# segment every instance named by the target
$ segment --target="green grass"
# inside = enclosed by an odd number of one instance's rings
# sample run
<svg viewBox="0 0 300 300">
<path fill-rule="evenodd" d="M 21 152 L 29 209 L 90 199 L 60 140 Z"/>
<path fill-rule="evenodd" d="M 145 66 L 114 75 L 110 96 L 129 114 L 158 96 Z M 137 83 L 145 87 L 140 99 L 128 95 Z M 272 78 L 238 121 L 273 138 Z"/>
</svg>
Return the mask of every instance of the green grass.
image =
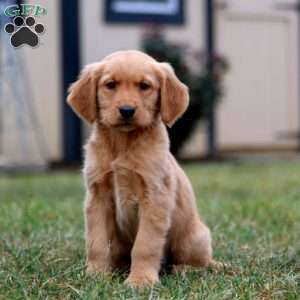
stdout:
<svg viewBox="0 0 300 300">
<path fill-rule="evenodd" d="M 123 284 L 126 274 L 113 273 L 109 278 L 90 278 L 85 273 L 82 202 L 84 191 L 79 171 L 75 173 L 54 173 L 46 175 L 10 177 L 0 177 L 0 299 L 150 299 L 279 299 L 300 299 L 300 162 L 278 162 L 270 164 L 236 164 L 188 165 L 185 169 L 192 181 L 198 200 L 199 209 L 212 230 L 216 259 L 231 264 L 228 269 L 217 271 L 209 270 L 178 275 L 162 274 L 160 284 L 153 288 L 140 291 L 131 290 Z"/>
</svg>

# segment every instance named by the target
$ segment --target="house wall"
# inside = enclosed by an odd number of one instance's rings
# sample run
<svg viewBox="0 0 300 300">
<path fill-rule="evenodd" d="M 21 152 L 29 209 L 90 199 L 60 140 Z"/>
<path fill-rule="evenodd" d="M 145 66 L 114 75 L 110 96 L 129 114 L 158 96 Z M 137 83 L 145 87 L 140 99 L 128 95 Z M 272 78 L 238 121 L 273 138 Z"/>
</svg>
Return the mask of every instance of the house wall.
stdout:
<svg viewBox="0 0 300 300">
<path fill-rule="evenodd" d="M 17 87 L 15 78 L 9 78 L 7 73 L 3 74 L 6 82 L 4 101 L 0 101 L 0 165 L 2 160 L 21 162 L 45 162 L 61 160 L 63 156 L 62 148 L 62 106 L 61 91 L 62 79 L 61 75 L 60 14 L 60 0 L 30 0 L 31 4 L 41 4 L 47 8 L 48 14 L 38 20 L 45 25 L 46 31 L 41 37 L 41 45 L 34 49 L 25 46 L 20 49 L 9 48 L 26 66 L 26 81 L 23 87 Z M 108 24 L 104 22 L 104 1 L 94 0 L 85 1 L 80 0 L 80 34 L 81 66 L 101 59 L 111 52 L 123 49 L 139 49 L 145 28 L 141 25 L 125 24 Z M 241 70 L 242 64 L 236 59 L 247 52 L 231 48 L 236 43 L 240 48 L 245 44 L 232 34 L 232 29 L 227 31 L 229 24 L 223 21 L 223 23 L 218 22 L 218 35 L 219 52 L 225 54 L 231 64 L 230 74 L 226 77 L 225 96 L 218 110 L 219 117 L 218 124 L 220 146 L 226 150 L 229 145 L 238 146 L 242 137 L 246 142 L 250 141 L 249 136 L 253 133 L 253 138 L 248 146 L 257 146 L 257 139 L 261 140 L 260 146 L 291 145 L 289 141 L 277 141 L 277 132 L 274 136 L 276 140 L 266 144 L 266 139 L 262 137 L 261 130 L 254 134 L 252 123 L 247 136 L 243 122 L 238 121 L 241 113 L 237 111 L 238 105 L 233 103 L 234 87 L 240 87 L 233 78 L 237 70 Z M 204 19 L 204 1 L 186 0 L 186 23 L 182 26 L 164 26 L 164 31 L 167 39 L 175 43 L 186 44 L 194 51 L 204 49 L 205 36 Z M 298 120 L 295 116 L 298 110 L 296 98 L 297 90 L 290 82 L 287 82 L 288 91 L 296 96 L 282 98 L 292 99 L 291 104 L 284 100 L 286 112 L 286 126 L 280 132 L 294 132 L 297 128 Z M 33 125 L 36 130 L 25 131 L 29 121 L 26 109 L 14 95 L 16 90 L 24 94 L 24 90 L 32 90 L 33 97 L 29 97 L 37 112 L 38 124 Z M 184 148 L 183 155 L 190 156 L 202 154 L 205 150 L 205 129 L 202 123 Z M 253 69 L 262 68 L 256 56 L 261 52 L 251 50 L 251 68 L 253 63 Z M 44 152 L 38 149 L 34 132 L 45 137 Z M 281 40 L 277 40 L 280 45 L 289 45 L 281 42 L 295 36 L 294 31 L 287 32 L 282 30 Z M 281 58 L 298 57 L 294 45 L 291 51 Z M 268 111 L 268 115 L 274 117 L 274 106 L 267 105 L 263 111 Z M 27 116 L 26 125 L 18 123 L 17 115 Z M 238 97 L 236 102 L 240 103 L 240 98 L 248 105 L 251 101 L 246 101 L 246 97 Z M 293 66 L 293 73 L 298 63 L 287 63 L 283 66 Z M 242 74 L 257 74 L 249 71 L 248 64 Z M 248 120 L 251 109 L 242 107 L 242 112 L 247 112 Z M 265 78 L 267 78 L 270 71 L 267 65 Z M 270 126 L 278 122 L 278 118 L 270 122 Z M 259 35 L 254 35 L 252 39 L 254 44 Z M 278 66 L 278 71 L 271 74 L 283 74 Z M 241 26 L 237 25 L 237 30 L 245 30 Z M 14 70 L 20 73 L 20 65 Z M 19 115 L 15 110 L 18 103 Z M 278 62 L 279 53 L 274 59 Z M 89 130 L 86 126 L 86 138 Z M 258 89 L 250 90 L 256 93 Z M 275 46 L 277 53 L 279 48 Z"/>
<path fill-rule="evenodd" d="M 46 0 L 42 1 L 34 0 L 29 0 L 29 4 L 40 4 L 47 8 L 48 14 L 37 19 L 37 21 L 42 23 L 45 28 L 45 33 L 40 36 L 40 45 L 35 48 L 25 46 L 15 49 L 11 47 L 7 48 L 21 63 L 15 66 L 10 66 L 8 71 L 1 75 L 6 83 L 4 91 L 4 101 L 1 102 L 1 125 L 0 161 L 15 162 L 24 164 L 38 163 L 42 163 L 47 161 L 60 160 L 62 156 L 62 144 L 61 85 L 60 62 L 60 25 L 59 0 Z M 38 119 L 33 121 L 34 125 L 32 126 L 29 119 L 30 114 L 27 108 L 28 100 L 36 112 L 35 116 Z M 37 135 L 44 140 L 42 149 L 39 149 L 37 145 Z M 29 91 L 29 95 L 22 104 L 22 98 L 16 94 L 26 95 L 26 90 Z M 18 74 L 22 74 L 22 70 L 26 73 L 22 80 L 17 80 Z M 21 120 L 18 124 L 18 119 Z"/>
<path fill-rule="evenodd" d="M 26 83 L 27 89 L 32 91 L 32 96 L 29 100 L 35 109 L 38 120 L 32 128 L 28 113 L 25 108 L 17 108 L 20 112 L 16 113 L 17 101 L 10 91 L 15 84 L 15 80 L 7 79 L 10 83 L 10 87 L 7 87 L 5 98 L 11 103 L 9 113 L 7 114 L 2 113 L 2 122 L 0 150 L 0 160 L 24 163 L 40 163 L 61 160 L 63 156 L 62 149 L 62 101 L 61 97 L 62 79 L 61 75 L 60 14 L 60 0 L 26 1 L 31 4 L 40 4 L 47 8 L 48 14 L 40 18 L 39 22 L 43 23 L 46 29 L 45 33 L 41 37 L 41 42 L 39 47 L 33 49 L 26 46 L 16 49 L 10 48 L 14 53 L 19 56 L 26 66 Z M 104 1 L 94 0 L 85 1 L 80 0 L 80 18 L 81 30 L 80 34 L 81 46 L 81 65 L 83 66 L 88 63 L 98 61 L 111 52 L 122 49 L 139 49 L 144 30 L 143 25 L 109 24 L 104 22 Z M 203 1 L 186 1 L 186 23 L 181 26 L 165 26 L 166 37 L 171 41 L 186 44 L 193 50 L 199 50 L 204 48 L 204 21 Z M 197 138 L 193 140 L 191 146 L 186 147 L 186 153 L 193 152 L 194 148 L 198 154 L 203 145 L 201 134 L 197 133 Z M 41 150 L 38 146 L 36 135 L 44 137 L 44 144 Z M 18 123 L 17 116 L 21 113 L 24 125 Z M 85 132 L 88 133 L 88 127 Z"/>
<path fill-rule="evenodd" d="M 105 56 L 117 50 L 136 49 L 140 49 L 142 37 L 146 27 L 142 25 L 105 23 L 104 18 L 104 1 L 94 0 L 86 1 L 80 0 L 81 23 L 81 41 L 82 65 L 101 60 Z M 186 21 L 184 25 L 180 26 L 164 26 L 164 32 L 167 39 L 175 43 L 188 45 L 193 52 L 205 49 L 205 36 L 204 20 L 205 12 L 204 1 L 189 0 L 185 1 L 186 7 Z M 193 155 L 203 153 L 205 144 L 203 128 L 201 127 L 183 150 L 184 155 Z M 88 134 L 88 128 L 85 133 Z"/>
<path fill-rule="evenodd" d="M 228 0 L 228 6 L 222 9 L 217 9 L 217 28 L 218 52 L 225 56 L 229 62 L 230 69 L 224 80 L 225 93 L 218 109 L 217 125 L 219 149 L 226 151 L 234 150 L 261 149 L 296 149 L 299 142 L 297 135 L 299 128 L 299 21 L 295 12 L 291 9 L 282 9 L 282 4 L 275 5 L 272 0 L 249 0 L 245 1 L 233 0 Z"/>
<path fill-rule="evenodd" d="M 134 25 L 105 23 L 104 18 L 104 1 L 92 0 L 88 1 L 80 0 L 81 20 L 81 27 L 82 63 L 83 65 L 100 59 L 114 51 L 125 49 L 139 49 L 144 29 L 144 25 Z M 186 1 L 186 23 L 181 26 L 165 26 L 166 37 L 175 42 L 187 44 L 193 49 L 202 49 L 204 46 L 204 17 L 204 9 L 203 5 L 204 1 L 198 1 L 190 0 Z"/>
</svg>

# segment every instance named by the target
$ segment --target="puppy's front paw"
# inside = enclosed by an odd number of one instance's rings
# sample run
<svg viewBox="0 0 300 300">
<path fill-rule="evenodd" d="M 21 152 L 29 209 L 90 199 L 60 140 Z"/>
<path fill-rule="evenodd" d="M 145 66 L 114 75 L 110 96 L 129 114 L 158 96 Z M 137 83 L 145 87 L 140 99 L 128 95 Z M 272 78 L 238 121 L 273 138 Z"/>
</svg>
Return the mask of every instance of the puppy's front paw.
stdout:
<svg viewBox="0 0 300 300">
<path fill-rule="evenodd" d="M 110 269 L 108 265 L 104 264 L 101 264 L 93 262 L 88 262 L 87 267 L 87 271 L 86 269 L 87 274 L 92 275 L 104 275 L 104 276 L 109 274 L 110 273 Z"/>
<path fill-rule="evenodd" d="M 213 260 L 212 260 L 209 265 L 209 267 L 215 270 L 220 271 L 218 270 L 223 270 L 229 267 L 230 266 L 226 263 L 221 262 Z"/>
<path fill-rule="evenodd" d="M 159 283 L 159 280 L 158 275 L 156 272 L 152 272 L 144 273 L 146 272 L 143 272 L 139 273 L 130 273 L 128 277 L 124 283 L 133 288 L 143 288 L 152 286 L 157 283 Z"/>
</svg>

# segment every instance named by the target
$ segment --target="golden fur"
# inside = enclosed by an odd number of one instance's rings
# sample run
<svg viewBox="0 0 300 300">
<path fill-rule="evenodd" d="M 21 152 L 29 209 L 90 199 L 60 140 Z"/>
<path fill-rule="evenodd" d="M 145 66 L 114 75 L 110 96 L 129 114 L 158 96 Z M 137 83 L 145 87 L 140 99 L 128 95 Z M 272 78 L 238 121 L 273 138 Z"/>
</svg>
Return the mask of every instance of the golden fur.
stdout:
<svg viewBox="0 0 300 300">
<path fill-rule="evenodd" d="M 198 215 L 193 191 L 188 179 L 169 151 L 169 141 L 165 125 L 171 126 L 184 112 L 188 105 L 188 88 L 178 80 L 170 65 L 163 63 L 159 63 L 144 53 L 132 50 L 116 52 L 100 62 L 89 65 L 83 70 L 79 79 L 70 88 L 68 102 L 75 112 L 85 120 L 93 125 L 93 131 L 86 147 L 84 174 L 86 186 L 85 212 L 87 257 L 88 271 L 104 273 L 130 262 L 130 273 L 126 281 L 131 286 L 139 287 L 153 284 L 159 281 L 159 272 L 162 259 L 168 254 L 176 268 L 187 265 L 195 267 L 206 267 L 213 263 L 210 231 Z M 124 122 L 118 109 L 124 104 L 134 107 L 136 111 L 132 122 Z M 146 83 L 147 88 L 143 89 L 141 82 Z"/>
</svg>

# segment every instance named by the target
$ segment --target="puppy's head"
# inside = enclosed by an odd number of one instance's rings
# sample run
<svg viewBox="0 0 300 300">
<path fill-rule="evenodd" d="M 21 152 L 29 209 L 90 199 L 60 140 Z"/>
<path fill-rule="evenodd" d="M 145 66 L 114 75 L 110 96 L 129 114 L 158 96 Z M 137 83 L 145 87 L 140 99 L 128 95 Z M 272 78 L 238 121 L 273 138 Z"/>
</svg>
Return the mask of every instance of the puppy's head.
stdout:
<svg viewBox="0 0 300 300">
<path fill-rule="evenodd" d="M 121 51 L 108 56 L 101 62 L 91 64 L 85 67 L 77 81 L 70 87 L 67 101 L 76 113 L 85 120 L 90 123 L 97 121 L 105 126 L 117 128 L 123 131 L 130 131 L 142 127 L 148 127 L 161 118 L 166 125 L 170 126 L 183 114 L 187 107 L 189 99 L 187 87 L 179 81 L 170 65 L 166 63 L 159 63 L 144 53 L 137 51 Z"/>
</svg>

